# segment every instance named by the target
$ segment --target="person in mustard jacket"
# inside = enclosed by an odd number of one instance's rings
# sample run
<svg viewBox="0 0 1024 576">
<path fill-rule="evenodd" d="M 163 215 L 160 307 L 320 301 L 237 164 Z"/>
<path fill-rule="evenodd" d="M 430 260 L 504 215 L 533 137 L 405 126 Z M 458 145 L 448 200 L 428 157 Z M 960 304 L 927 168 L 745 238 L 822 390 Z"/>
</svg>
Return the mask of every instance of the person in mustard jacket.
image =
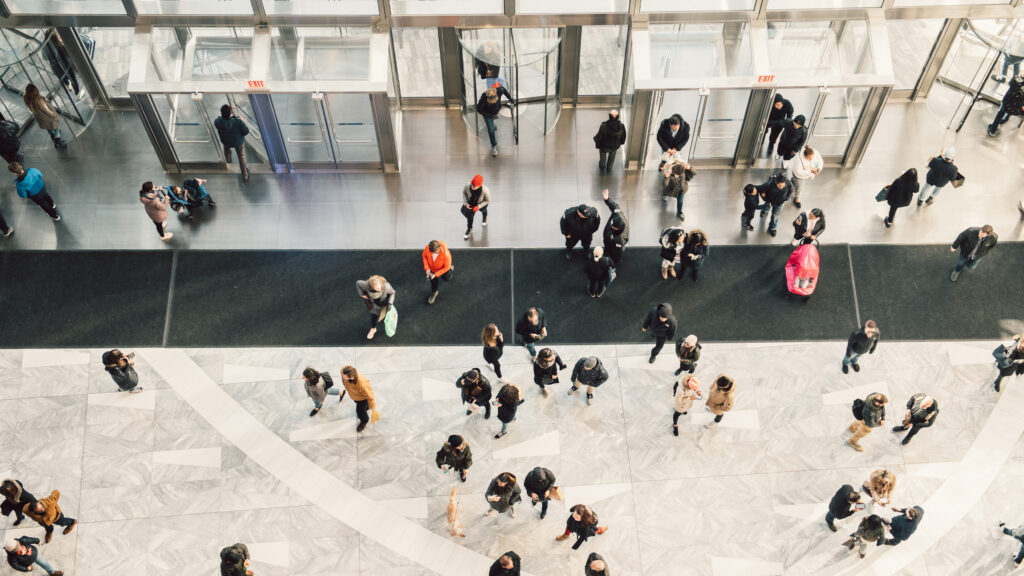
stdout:
<svg viewBox="0 0 1024 576">
<path fill-rule="evenodd" d="M 36 502 L 26 504 L 23 509 L 23 513 L 34 520 L 45 529 L 45 542 L 50 543 L 55 525 L 64 526 L 63 534 L 69 534 L 77 524 L 77 520 L 64 516 L 58 504 L 61 493 L 57 490 L 53 490 L 50 496 Z"/>
<path fill-rule="evenodd" d="M 706 406 L 712 413 L 716 415 L 713 421 L 704 426 L 709 428 L 721 421 L 725 413 L 729 411 L 733 408 L 734 400 L 734 380 L 730 377 L 724 374 L 720 374 L 716 378 L 709 392 L 706 402 Z"/>
<path fill-rule="evenodd" d="M 368 409 L 376 412 L 376 408 L 374 392 L 368 380 L 359 374 L 355 367 L 348 365 L 341 369 L 342 381 L 345 391 L 340 394 L 339 402 L 343 401 L 346 393 L 355 401 L 357 416 L 360 422 L 356 429 L 359 433 L 364 430 L 370 419 Z"/>
<path fill-rule="evenodd" d="M 434 304 L 438 295 L 439 279 L 443 279 L 447 282 L 452 279 L 454 272 L 451 253 L 444 242 L 432 239 L 424 249 L 422 253 L 422 260 L 427 279 L 430 283 L 431 293 L 427 299 L 427 304 Z"/>
</svg>

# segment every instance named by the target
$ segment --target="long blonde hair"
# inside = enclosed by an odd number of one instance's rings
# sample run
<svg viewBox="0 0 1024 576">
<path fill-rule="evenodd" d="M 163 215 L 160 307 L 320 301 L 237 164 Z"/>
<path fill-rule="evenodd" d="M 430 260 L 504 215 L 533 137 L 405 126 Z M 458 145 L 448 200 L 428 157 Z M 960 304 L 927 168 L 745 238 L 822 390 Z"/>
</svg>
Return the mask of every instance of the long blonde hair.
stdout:
<svg viewBox="0 0 1024 576">
<path fill-rule="evenodd" d="M 377 275 L 373 275 L 368 278 L 367 282 L 368 286 L 372 291 L 377 292 L 382 292 L 387 284 L 387 280 L 383 276 Z"/>
<path fill-rule="evenodd" d="M 492 323 L 485 326 L 481 334 L 481 342 L 486 347 L 495 347 L 498 331 L 498 327 Z"/>
</svg>

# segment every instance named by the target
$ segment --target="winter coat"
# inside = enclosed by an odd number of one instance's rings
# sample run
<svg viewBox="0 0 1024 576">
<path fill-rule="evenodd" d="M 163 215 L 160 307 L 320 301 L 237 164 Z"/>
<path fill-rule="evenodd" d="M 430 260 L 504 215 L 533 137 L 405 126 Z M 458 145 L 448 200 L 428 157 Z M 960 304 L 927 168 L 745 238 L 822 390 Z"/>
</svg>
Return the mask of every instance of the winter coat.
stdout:
<svg viewBox="0 0 1024 576">
<path fill-rule="evenodd" d="M 498 420 L 504 423 L 511 423 L 516 417 L 518 406 L 524 402 L 519 396 L 519 392 L 518 388 L 510 384 L 505 384 L 499 391 L 496 398 L 499 404 L 497 412 L 497 416 Z"/>
<path fill-rule="evenodd" d="M 829 512 L 838 519 L 844 519 L 854 514 L 856 502 L 851 502 L 849 498 L 851 494 L 858 493 L 851 485 L 843 485 L 834 495 L 830 501 L 828 506 Z"/>
<path fill-rule="evenodd" d="M 675 114 L 668 119 L 663 120 L 657 133 L 657 141 L 663 151 L 673 149 L 678 151 L 683 149 L 689 140 L 690 132 L 690 128 L 687 122 L 678 114 Z M 671 122 L 673 119 L 677 120 L 680 126 L 675 135 L 672 135 Z"/>
<path fill-rule="evenodd" d="M 657 338 L 672 339 L 675 334 L 677 324 L 677 320 L 672 313 L 672 306 L 668 303 L 661 303 L 656 306 L 651 308 L 643 323 L 643 328 L 651 331 L 652 335 Z M 664 322 L 660 321 L 662 316 L 667 318 Z"/>
<path fill-rule="evenodd" d="M 533 363 L 534 382 L 539 385 L 546 385 L 558 383 L 558 370 L 564 370 L 567 366 L 556 353 L 553 361 L 550 366 L 544 367 L 539 364 L 539 360 Z"/>
<path fill-rule="evenodd" d="M 361 297 L 366 296 L 370 299 L 368 301 L 371 306 L 368 310 L 370 314 L 379 315 L 382 309 L 385 309 L 393 305 L 396 293 L 394 289 L 389 282 L 386 282 L 379 295 L 375 300 L 372 296 L 368 281 L 362 280 L 356 281 L 357 292 Z"/>
<path fill-rule="evenodd" d="M 9 506 L 12 510 L 16 507 L 20 511 L 26 504 L 37 501 L 32 494 L 25 491 L 21 482 L 15 479 L 8 479 L 3 480 L 0 484 L 0 495 L 4 496 L 5 514 L 10 513 L 6 511 Z"/>
<path fill-rule="evenodd" d="M 962 258 L 968 258 L 980 241 L 981 245 L 974 259 L 979 260 L 997 245 L 998 237 L 995 233 L 990 234 L 984 238 L 979 238 L 980 227 L 974 227 L 967 229 L 960 233 L 952 245 L 952 248 L 959 248 Z"/>
<path fill-rule="evenodd" d="M 20 129 L 19 125 L 14 122 L 5 120 L 0 122 L 0 155 L 9 162 L 18 161 L 17 156 L 21 146 L 19 137 Z"/>
<path fill-rule="evenodd" d="M 442 276 L 448 272 L 452 267 L 452 257 L 450 252 L 445 243 L 439 241 L 440 247 L 440 251 L 436 258 L 430 250 L 429 245 L 425 247 L 422 253 L 422 261 L 425 272 L 429 271 L 438 277 Z"/>
<path fill-rule="evenodd" d="M 618 203 L 610 198 L 604 201 L 612 213 L 605 225 L 603 233 L 603 242 L 607 251 L 613 248 L 624 248 L 629 240 L 629 228 L 628 221 Z"/>
<path fill-rule="evenodd" d="M 374 392 L 368 380 L 364 377 L 360 375 L 356 382 L 351 382 L 346 378 L 342 378 L 343 385 L 349 397 L 355 401 L 368 401 L 368 408 L 372 410 L 376 408 Z"/>
<path fill-rule="evenodd" d="M 685 383 L 685 377 L 684 380 L 674 384 L 673 388 L 674 400 L 674 411 L 680 413 L 685 413 L 689 411 L 692 406 L 693 402 L 697 395 L 696 391 L 689 388 Z"/>
<path fill-rule="evenodd" d="M 493 103 L 487 100 L 486 91 L 482 93 L 478 101 L 476 110 L 480 114 L 485 117 L 493 119 L 497 118 L 500 113 L 502 106 L 500 97 L 505 96 L 510 102 L 512 99 L 511 95 L 504 86 L 494 85 L 497 97 Z"/>
<path fill-rule="evenodd" d="M 687 349 L 684 345 L 684 338 L 679 338 L 676 343 L 675 350 L 676 355 L 686 371 L 695 366 L 700 357 L 701 344 L 698 341 L 693 348 Z"/>
<path fill-rule="evenodd" d="M 877 542 L 878 545 L 881 545 L 884 539 L 885 532 L 883 522 L 874 527 L 869 520 L 871 516 L 867 516 L 861 520 L 857 530 L 854 535 L 867 542 Z"/>
<path fill-rule="evenodd" d="M 757 209 L 760 202 L 760 189 L 756 189 L 756 192 L 751 194 L 744 193 L 743 198 L 744 202 L 743 206 L 744 210 L 744 214 L 752 215 L 755 209 Z"/>
<path fill-rule="evenodd" d="M 912 179 L 911 177 L 904 178 L 904 174 L 895 179 L 889 187 L 886 200 L 889 206 L 904 207 L 910 204 L 914 195 L 919 191 L 920 187 L 915 174 Z"/>
<path fill-rule="evenodd" d="M 571 381 L 574 383 L 578 382 L 584 386 L 598 387 L 608 380 L 609 375 L 602 362 L 598 359 L 596 364 L 593 369 L 587 370 L 583 367 L 587 358 L 580 358 L 575 365 L 572 372 Z"/>
<path fill-rule="evenodd" d="M 865 484 L 870 491 L 872 498 L 881 501 L 890 500 L 894 490 L 896 477 L 893 473 L 883 470 L 876 470 L 871 473 L 868 480 Z"/>
<path fill-rule="evenodd" d="M 873 353 L 877 345 L 880 335 L 876 333 L 874 337 L 869 337 L 863 329 L 858 329 L 851 334 L 848 340 L 848 345 L 846 351 L 847 356 L 852 353 L 857 354 Z"/>
<path fill-rule="evenodd" d="M 592 257 L 588 257 L 584 265 L 584 271 L 587 278 L 592 281 L 604 281 L 608 279 L 610 269 L 614 267 L 614 263 L 609 257 L 605 256 L 595 261 Z"/>
<path fill-rule="evenodd" d="M 792 187 L 790 182 L 780 175 L 776 175 L 764 183 L 756 187 L 761 197 L 766 202 L 774 206 L 782 205 L 790 195 L 792 191 Z M 777 185 L 780 179 L 785 182 L 785 186 L 780 189 Z"/>
<path fill-rule="evenodd" d="M 133 366 L 126 362 L 122 365 L 106 366 L 104 368 L 121 390 L 130 390 L 136 387 L 139 381 L 138 375 Z"/>
<path fill-rule="evenodd" d="M 577 535 L 577 540 L 572 549 L 577 549 L 585 541 L 596 534 L 596 530 L 598 526 L 598 519 L 597 514 L 590 510 L 593 517 L 593 523 L 589 524 L 585 523 L 585 517 L 581 513 L 582 520 L 578 521 L 571 514 L 579 508 L 583 508 L 583 505 L 574 505 L 570 510 L 570 514 L 566 522 L 566 527 L 569 532 Z"/>
<path fill-rule="evenodd" d="M 53 130 L 59 128 L 60 124 L 60 117 L 47 99 L 40 94 L 28 107 L 40 128 L 46 130 Z"/>
<path fill-rule="evenodd" d="M 515 504 L 521 502 L 521 489 L 514 475 L 510 474 L 512 480 L 503 489 L 498 486 L 498 477 L 492 479 L 485 494 L 487 501 L 491 508 L 501 513 L 505 512 Z M 493 496 L 499 496 L 499 501 L 490 501 L 489 498 Z"/>
<path fill-rule="evenodd" d="M 17 195 L 22 198 L 33 198 L 45 189 L 45 184 L 41 172 L 35 168 L 28 168 L 23 175 L 14 179 Z"/>
<path fill-rule="evenodd" d="M 467 204 L 471 206 L 476 206 L 480 208 L 483 208 L 490 204 L 491 197 L 487 186 L 481 185 L 479 189 L 474 191 L 471 184 L 466 184 L 463 189 L 463 204 Z"/>
<path fill-rule="evenodd" d="M 785 99 L 782 95 L 777 93 L 773 100 L 773 106 L 771 107 L 767 123 L 768 126 L 777 126 L 781 128 L 786 120 L 791 119 L 794 112 L 794 108 L 789 100 Z M 780 102 L 784 105 L 779 109 L 774 108 L 774 104 Z"/>
<path fill-rule="evenodd" d="M 16 552 L 7 552 L 7 563 L 15 570 L 21 572 L 29 572 L 38 557 L 38 549 L 34 544 L 41 543 L 39 539 L 27 536 L 23 536 L 15 539 L 20 543 L 29 548 L 29 554 L 21 555 Z"/>
<path fill-rule="evenodd" d="M 548 469 L 541 467 L 536 467 L 527 474 L 524 480 L 524 486 L 528 495 L 536 494 L 539 501 L 546 501 L 545 494 L 555 486 L 557 481 L 555 475 Z"/>
<path fill-rule="evenodd" d="M 912 508 L 917 510 L 917 517 L 912 520 L 905 515 L 905 513 L 895 516 L 890 520 L 883 519 L 884 523 L 890 526 L 890 533 L 894 540 L 903 541 L 908 539 L 916 530 L 918 525 L 923 517 L 923 509 L 919 505 Z"/>
<path fill-rule="evenodd" d="M 322 404 L 325 400 L 327 396 L 328 383 L 333 385 L 333 381 L 330 375 L 326 372 L 321 372 L 319 377 L 316 382 L 308 380 L 304 380 L 304 388 L 307 395 L 310 398 L 316 403 Z"/>
<path fill-rule="evenodd" d="M 541 308 L 536 308 L 538 319 L 536 326 L 529 321 L 528 313 L 524 313 L 522 317 L 517 322 L 515 328 L 515 332 L 523 342 L 537 342 L 544 338 L 542 333 L 546 325 L 546 320 L 544 312 Z"/>
<path fill-rule="evenodd" d="M 862 410 L 862 417 L 864 424 L 870 428 L 880 427 L 885 419 L 885 406 L 875 407 L 873 402 L 875 398 L 880 396 L 880 393 L 872 393 L 864 400 L 865 404 Z"/>
<path fill-rule="evenodd" d="M 161 190 L 155 189 L 147 194 L 140 196 L 140 201 L 144 206 L 146 212 L 153 222 L 157 223 L 161 223 L 167 220 L 168 216 L 168 209 L 170 202 L 170 197 Z"/>
<path fill-rule="evenodd" d="M 44 527 L 50 526 L 60 517 L 62 513 L 58 503 L 61 493 L 57 490 L 53 490 L 51 495 L 38 501 L 45 508 L 41 514 L 37 514 L 31 511 L 31 507 L 33 503 L 26 504 L 22 511 L 24 515 L 31 518 Z"/>
<path fill-rule="evenodd" d="M 500 335 L 495 337 L 495 342 L 494 346 L 483 345 L 483 357 L 485 362 L 493 364 L 499 360 L 503 354 L 503 339 Z"/>
<path fill-rule="evenodd" d="M 232 116 L 226 119 L 222 117 L 215 119 L 214 124 L 221 142 L 225 146 L 235 148 L 242 146 L 244 143 L 244 137 L 249 134 L 249 130 L 246 124 L 236 116 Z"/>
<path fill-rule="evenodd" d="M 683 249 L 685 243 L 686 235 L 685 231 L 680 228 L 671 227 L 663 230 L 659 238 L 659 243 L 661 247 L 659 255 L 663 260 L 674 261 L 679 255 Z"/>
<path fill-rule="evenodd" d="M 468 443 L 462 451 L 457 451 L 445 441 L 441 449 L 436 453 L 435 462 L 439 468 L 443 465 L 447 465 L 457 470 L 465 470 L 472 466 L 472 454 Z"/>
<path fill-rule="evenodd" d="M 806 141 L 808 132 L 804 115 L 799 115 L 791 120 L 783 121 L 783 130 L 779 138 L 777 151 L 780 156 L 787 160 L 791 159 L 798 152 L 802 149 Z M 797 123 L 801 124 L 800 128 L 794 127 Z"/>
<path fill-rule="evenodd" d="M 958 171 L 957 167 L 952 161 L 948 161 L 941 157 L 937 156 L 931 159 L 928 164 L 929 171 L 926 174 L 926 183 L 933 186 L 942 187 L 946 185 L 957 177 Z"/>
<path fill-rule="evenodd" d="M 617 118 L 611 118 L 601 124 L 597 133 L 594 138 L 596 148 L 606 150 L 616 150 L 624 144 L 626 139 L 626 129 L 622 122 Z"/>
<path fill-rule="evenodd" d="M 684 243 L 680 258 L 683 265 L 698 268 L 702 267 L 709 253 L 709 248 L 706 237 L 699 233 L 691 232 Z M 690 258 L 691 254 L 697 258 Z"/>
<path fill-rule="evenodd" d="M 241 543 L 237 543 L 221 550 L 220 554 L 221 562 L 220 566 L 221 576 L 251 576 L 253 572 L 245 568 L 244 562 L 250 559 L 250 554 L 246 545 Z"/>
<path fill-rule="evenodd" d="M 729 384 L 728 390 L 720 388 L 717 382 L 718 378 L 716 378 L 716 382 L 711 387 L 706 400 L 706 405 L 713 414 L 718 415 L 722 415 L 733 408 L 735 391 L 734 381 L 727 377 Z"/>
<path fill-rule="evenodd" d="M 913 407 L 916 402 L 926 396 L 924 393 L 919 393 L 912 396 L 907 403 L 907 410 L 911 410 L 911 424 L 924 424 L 926 423 L 933 424 L 939 412 L 939 406 L 937 401 L 933 397 L 931 407 L 927 409 L 922 408 L 916 412 L 913 411 Z"/>
<path fill-rule="evenodd" d="M 601 555 L 593 551 L 588 557 L 585 566 L 585 576 L 611 576 L 610 570 L 607 565 L 607 563 Z M 595 560 L 599 560 L 605 563 L 605 569 L 600 571 L 591 570 L 590 566 Z"/>
<path fill-rule="evenodd" d="M 577 212 L 578 206 L 565 210 L 560 222 L 560 227 L 562 235 L 568 235 L 574 238 L 590 238 L 599 229 L 601 218 L 597 209 L 583 204 L 584 208 L 584 218 L 580 218 Z"/>
<path fill-rule="evenodd" d="M 512 561 L 513 566 L 511 569 L 507 569 L 501 566 L 500 558 L 493 563 L 489 570 L 488 576 L 520 576 L 521 572 L 521 559 L 518 554 L 513 551 L 508 551 L 502 556 L 508 556 Z"/>
<path fill-rule="evenodd" d="M 1008 88 L 1002 99 L 1002 104 L 1005 111 L 1012 115 L 1020 115 L 1024 114 L 1023 106 L 1024 108 L 1024 84 L 1020 76 L 1011 79 Z"/>
<path fill-rule="evenodd" d="M 488 380 L 482 374 L 478 368 L 474 368 L 464 373 L 456 383 L 456 386 L 461 389 L 461 396 L 463 403 L 472 404 L 476 404 L 482 406 L 489 402 L 492 396 L 492 391 Z M 474 374 L 478 377 L 475 382 L 470 379 Z"/>
<path fill-rule="evenodd" d="M 802 237 L 805 232 L 807 232 L 810 220 L 807 212 L 801 212 L 793 224 L 794 228 L 794 237 Z M 816 238 L 824 232 L 826 226 L 824 214 L 817 219 L 810 234 Z"/>
<path fill-rule="evenodd" d="M 666 179 L 663 192 L 663 196 L 668 196 L 674 198 L 685 195 L 688 191 L 688 183 L 684 174 L 670 174 Z"/>
</svg>

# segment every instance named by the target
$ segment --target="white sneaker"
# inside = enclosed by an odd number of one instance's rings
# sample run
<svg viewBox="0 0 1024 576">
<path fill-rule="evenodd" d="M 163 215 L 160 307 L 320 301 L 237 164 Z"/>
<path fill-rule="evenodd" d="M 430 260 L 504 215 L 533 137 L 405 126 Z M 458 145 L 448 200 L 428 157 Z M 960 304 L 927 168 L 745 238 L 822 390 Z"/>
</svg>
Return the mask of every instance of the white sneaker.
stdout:
<svg viewBox="0 0 1024 576">
<path fill-rule="evenodd" d="M 793 246 L 797 246 L 799 242 L 798 240 L 794 238 L 791 242 L 791 243 Z"/>
<path fill-rule="evenodd" d="M 515 519 L 516 515 L 514 507 L 510 507 L 509 512 L 510 516 Z"/>
<path fill-rule="evenodd" d="M 172 233 L 166 233 L 165 235 L 161 237 L 161 240 L 166 242 L 172 238 L 173 238 L 174 234 Z"/>
<path fill-rule="evenodd" d="M 141 386 L 138 386 L 129 391 L 129 394 L 133 394 L 140 393 L 144 390 Z"/>
<path fill-rule="evenodd" d="M 14 234 L 15 229 L 12 227 L 11 227 L 7 230 L 9 231 L 2 236 L 5 238 L 7 238 Z"/>
<path fill-rule="evenodd" d="M 483 220 L 482 225 L 483 227 L 487 227 L 487 221 L 485 220 Z"/>
<path fill-rule="evenodd" d="M 497 157 L 498 155 L 498 150 L 496 146 L 494 147 L 492 147 L 491 154 L 492 157 Z"/>
</svg>

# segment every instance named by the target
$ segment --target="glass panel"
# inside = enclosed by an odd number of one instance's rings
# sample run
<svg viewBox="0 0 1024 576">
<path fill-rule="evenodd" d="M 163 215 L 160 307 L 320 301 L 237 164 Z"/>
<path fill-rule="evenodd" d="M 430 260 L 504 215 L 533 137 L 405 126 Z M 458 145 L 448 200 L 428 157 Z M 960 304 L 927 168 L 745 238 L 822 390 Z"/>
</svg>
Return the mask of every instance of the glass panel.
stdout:
<svg viewBox="0 0 1024 576">
<path fill-rule="evenodd" d="M 86 47 L 91 53 L 93 64 L 103 82 L 109 97 L 116 98 L 124 98 L 128 97 L 126 89 L 134 28 L 79 28 L 78 30 Z"/>
<path fill-rule="evenodd" d="M 820 115 L 807 142 L 823 156 L 844 156 L 851 135 L 859 119 L 870 92 L 870 87 L 849 87 L 847 88 L 832 88 L 830 93 L 827 97 Z"/>
<path fill-rule="evenodd" d="M 271 40 L 270 80 L 343 80 L 364 81 L 369 79 L 369 68 L 371 31 L 369 27 L 333 27 L 329 28 L 294 28 L 295 35 L 274 35 Z"/>
<path fill-rule="evenodd" d="M 221 107 L 225 104 L 232 106 L 232 113 L 245 123 L 250 132 L 245 139 L 247 153 L 247 164 L 251 166 L 267 162 L 267 155 L 261 131 L 253 113 L 251 104 L 247 95 L 242 94 L 212 95 L 206 94 L 203 99 L 203 103 L 210 121 L 213 134 L 218 135 L 214 123 L 216 119 L 221 117 Z"/>
<path fill-rule="evenodd" d="M 431 1 L 415 0 L 390 0 L 392 15 L 458 15 L 481 14 L 504 14 L 504 0 L 435 0 Z"/>
<path fill-rule="evenodd" d="M 649 27 L 651 78 L 697 78 L 743 76 L 752 74 L 751 50 L 748 29 L 745 23 L 724 23 L 653 24 Z"/>
<path fill-rule="evenodd" d="M 246 80 L 249 76 L 252 35 L 252 30 L 248 28 L 181 28 L 177 34 L 174 28 L 154 28 L 151 40 L 151 57 L 147 65 L 147 80 L 177 81 L 190 79 L 201 80 Z M 184 63 L 185 55 L 192 53 L 192 62 Z M 184 39 L 188 42 L 184 48 L 179 42 Z"/>
<path fill-rule="evenodd" d="M 218 0 L 214 1 L 206 0 L 135 0 L 135 6 L 140 14 L 187 15 L 253 15 L 251 0 Z"/>
<path fill-rule="evenodd" d="M 547 86 L 545 96 L 545 130 L 549 131 L 554 127 L 558 120 L 561 109 L 560 105 L 559 90 L 561 55 L 561 49 L 556 49 L 548 53 L 547 60 L 546 72 L 547 80 Z"/>
<path fill-rule="evenodd" d="M 628 11 L 629 5 L 629 0 L 516 0 L 516 14 L 593 14 L 624 13 Z"/>
<path fill-rule="evenodd" d="M 697 90 L 664 91 L 660 96 L 660 103 L 656 101 L 654 109 L 654 118 L 651 124 L 651 131 L 649 138 L 647 166 L 657 167 L 663 156 L 663 152 L 657 140 L 657 133 L 663 121 L 676 114 L 680 115 L 690 127 L 691 139 L 693 134 L 693 125 L 698 112 L 700 98 Z M 680 151 L 684 157 L 688 158 L 691 141 L 685 143 L 685 149 Z M 659 95 L 655 93 L 655 98 L 659 100 Z"/>
<path fill-rule="evenodd" d="M 13 14 L 80 15 L 125 15 L 126 11 L 121 0 L 6 0 L 6 4 Z"/>
<path fill-rule="evenodd" d="M 916 84 L 944 22 L 941 18 L 934 20 L 886 20 L 887 27 L 891 50 L 895 80 L 894 89 L 913 89 Z"/>
<path fill-rule="evenodd" d="M 974 5 L 1006 5 L 1012 3 L 1008 0 L 896 0 L 894 7 L 927 6 L 951 6 Z"/>
<path fill-rule="evenodd" d="M 834 75 L 869 74 L 874 72 L 875 67 L 872 59 L 866 22 L 862 20 L 845 20 L 841 21 L 782 22 L 778 21 L 768 23 L 768 51 L 772 72 L 777 75 L 787 75 L 793 77 L 804 77 Z"/>
<path fill-rule="evenodd" d="M 440 47 L 437 28 L 392 28 L 393 39 L 397 69 L 402 97 L 443 97 Z"/>
<path fill-rule="evenodd" d="M 694 158 L 733 158 L 738 142 L 751 90 L 712 90 L 709 95 L 702 125 L 694 153 Z"/>
<path fill-rule="evenodd" d="M 318 162 L 334 162 L 330 141 L 325 138 L 326 127 L 322 125 L 322 118 L 318 110 L 321 103 L 312 99 L 310 94 L 273 94 L 271 98 L 291 163 Z"/>
<path fill-rule="evenodd" d="M 625 54 L 627 27 L 622 25 L 619 26 L 582 26 L 579 74 L 579 95 L 616 95 L 620 93 Z"/>
<path fill-rule="evenodd" d="M 378 15 L 378 6 L 376 0 L 263 0 L 263 5 L 268 14 L 279 15 L 369 15 L 374 16 Z"/>
<path fill-rule="evenodd" d="M 380 158 L 370 98 L 367 94 L 332 94 L 327 96 L 329 115 L 333 124 L 333 136 L 340 154 L 339 162 L 379 162 Z"/>
<path fill-rule="evenodd" d="M 186 94 L 157 94 L 153 96 L 156 107 L 175 148 L 180 162 L 203 162 L 220 161 L 221 157 L 220 145 L 206 125 L 198 108 L 198 103 Z"/>
<path fill-rule="evenodd" d="M 678 12 L 701 11 L 750 11 L 754 9 L 755 0 L 688 0 L 684 1 L 676 0 L 643 0 L 641 6 L 641 12 Z"/>
<path fill-rule="evenodd" d="M 809 9 L 852 8 L 877 8 L 882 6 L 881 0 L 768 0 L 768 10 L 779 10 L 786 9 L 790 10 Z"/>
</svg>

